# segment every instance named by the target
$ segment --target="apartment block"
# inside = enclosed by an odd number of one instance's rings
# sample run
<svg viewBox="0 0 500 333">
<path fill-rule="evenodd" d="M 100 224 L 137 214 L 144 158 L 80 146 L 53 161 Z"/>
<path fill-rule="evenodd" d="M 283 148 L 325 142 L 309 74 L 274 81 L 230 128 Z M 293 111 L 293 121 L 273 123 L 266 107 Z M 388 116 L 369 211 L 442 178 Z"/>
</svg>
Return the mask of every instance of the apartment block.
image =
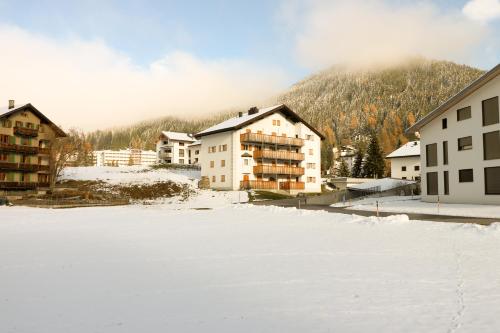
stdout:
<svg viewBox="0 0 500 333">
<path fill-rule="evenodd" d="M 192 162 L 200 158 L 194 155 L 199 155 L 199 148 L 196 154 L 196 146 L 201 146 L 200 143 L 195 144 L 197 140 L 191 135 L 187 133 L 163 131 L 159 137 L 156 145 L 157 163 L 190 164 L 196 164 L 191 162 L 190 154 L 193 154 Z M 191 149 L 191 145 L 193 145 Z"/>
<path fill-rule="evenodd" d="M 237 117 L 229 119 L 196 134 L 197 138 L 202 139 L 201 150 L 201 175 L 210 181 L 210 188 L 225 190 L 252 189 L 276 191 L 286 191 L 291 193 L 306 192 L 321 192 L 321 163 L 320 146 L 323 135 L 302 119 L 284 104 L 261 109 L 253 107 L 246 113 L 240 112 Z"/>
<path fill-rule="evenodd" d="M 99 150 L 93 152 L 93 158 L 95 166 L 148 166 L 152 165 L 156 163 L 157 156 L 156 152 L 151 150 L 131 149 L 124 149 L 120 150 Z"/>
<path fill-rule="evenodd" d="M 422 170 L 422 200 L 432 202 L 470 203 L 487 204 L 500 204 L 500 126 L 499 107 L 500 85 L 500 64 L 495 67 L 437 108 L 410 128 L 408 132 L 419 131 L 421 142 Z"/>
<path fill-rule="evenodd" d="M 8 106 L 0 109 L 0 191 L 21 190 L 31 190 L 50 187 L 50 149 L 52 141 L 56 138 L 67 136 L 64 132 L 31 104 L 25 104 L 16 107 L 14 101 L 10 100 Z"/>
</svg>

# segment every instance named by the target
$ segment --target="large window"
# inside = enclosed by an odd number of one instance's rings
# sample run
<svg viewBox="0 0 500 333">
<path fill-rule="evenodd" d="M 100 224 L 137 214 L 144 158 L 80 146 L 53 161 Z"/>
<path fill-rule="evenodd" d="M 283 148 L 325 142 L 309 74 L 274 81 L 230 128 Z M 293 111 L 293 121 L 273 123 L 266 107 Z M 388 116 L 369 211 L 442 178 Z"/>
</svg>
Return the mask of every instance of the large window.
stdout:
<svg viewBox="0 0 500 333">
<path fill-rule="evenodd" d="M 444 185 L 444 193 L 445 195 L 449 195 L 449 173 L 448 171 L 444 171 L 443 175 Z"/>
<path fill-rule="evenodd" d="M 499 122 L 499 101 L 498 96 L 482 101 L 482 106 L 483 126 L 500 123 Z"/>
<path fill-rule="evenodd" d="M 437 166 L 437 144 L 433 143 L 435 144 L 432 144 L 426 145 L 426 166 L 428 167 Z"/>
<path fill-rule="evenodd" d="M 499 195 L 500 193 L 500 167 L 490 167 L 484 169 L 485 179 L 485 194 L 494 194 Z"/>
<path fill-rule="evenodd" d="M 448 164 L 448 143 L 449 142 L 445 141 L 443 143 L 443 164 L 446 165 Z"/>
<path fill-rule="evenodd" d="M 427 195 L 438 195 L 438 173 L 436 172 L 430 172 L 426 174 L 427 178 Z"/>
<path fill-rule="evenodd" d="M 473 169 L 461 169 L 463 170 L 459 170 L 459 181 L 460 183 L 467 182 L 473 182 Z"/>
<path fill-rule="evenodd" d="M 460 121 L 465 120 L 471 118 L 471 107 L 469 106 L 458 110 L 457 111 L 457 121 Z"/>
<path fill-rule="evenodd" d="M 484 160 L 500 159 L 500 131 L 493 131 L 495 132 L 484 133 L 483 136 L 483 146 Z"/>
<path fill-rule="evenodd" d="M 472 149 L 472 137 L 470 136 L 466 137 L 460 138 L 458 140 L 458 149 L 459 151 L 468 150 Z"/>
</svg>

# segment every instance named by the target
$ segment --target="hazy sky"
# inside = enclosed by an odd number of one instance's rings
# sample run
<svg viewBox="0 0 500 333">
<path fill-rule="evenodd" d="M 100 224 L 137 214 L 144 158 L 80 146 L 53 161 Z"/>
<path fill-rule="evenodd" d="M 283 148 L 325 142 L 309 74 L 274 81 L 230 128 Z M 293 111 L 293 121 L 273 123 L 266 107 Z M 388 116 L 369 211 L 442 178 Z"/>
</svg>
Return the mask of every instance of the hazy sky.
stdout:
<svg viewBox="0 0 500 333">
<path fill-rule="evenodd" d="M 420 55 L 432 58 L 447 59 L 486 69 L 500 63 L 500 0 L 426 1 L 366 0 L 210 1 L 13 1 L 0 0 L 0 104 L 5 104 L 9 98 L 21 102 L 31 102 L 65 128 L 78 127 L 86 130 L 127 124 L 140 120 L 165 115 L 194 116 L 236 107 L 247 107 L 264 103 L 267 99 L 308 74 L 336 63 L 349 63 L 355 66 L 397 61 L 409 55 Z"/>
</svg>

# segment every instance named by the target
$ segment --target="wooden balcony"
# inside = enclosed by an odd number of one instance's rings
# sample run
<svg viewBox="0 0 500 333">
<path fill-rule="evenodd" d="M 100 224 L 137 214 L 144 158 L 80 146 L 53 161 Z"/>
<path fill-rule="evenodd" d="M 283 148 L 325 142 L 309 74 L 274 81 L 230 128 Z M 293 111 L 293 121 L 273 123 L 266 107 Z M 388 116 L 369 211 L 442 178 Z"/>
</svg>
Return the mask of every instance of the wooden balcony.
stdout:
<svg viewBox="0 0 500 333">
<path fill-rule="evenodd" d="M 38 135 L 38 129 L 36 129 L 21 127 L 15 126 L 14 129 L 14 134 L 21 136 L 28 137 L 37 137 Z"/>
<path fill-rule="evenodd" d="M 40 154 L 49 155 L 50 153 L 50 148 L 38 148 L 38 153 Z"/>
<path fill-rule="evenodd" d="M 290 175 L 297 176 L 304 175 L 304 168 L 300 167 L 281 166 L 265 165 L 258 165 L 253 167 L 253 173 L 256 174 L 260 174 L 283 175 Z"/>
<path fill-rule="evenodd" d="M 287 137 L 280 136 L 270 135 L 255 133 L 245 133 L 240 135 L 240 141 L 248 143 L 259 143 L 281 145 L 292 146 L 296 146 L 300 147 L 304 145 L 304 141 L 303 139 Z"/>
<path fill-rule="evenodd" d="M 10 152 L 26 154 L 36 154 L 39 152 L 39 148 L 37 147 L 26 146 L 18 145 L 14 144 L 0 143 L 0 151 L 3 152 Z"/>
<path fill-rule="evenodd" d="M 243 189 L 253 189 L 272 190 L 277 190 L 278 186 L 277 182 L 273 181 L 267 181 L 253 180 L 250 180 L 246 181 L 240 181 L 240 188 Z"/>
<path fill-rule="evenodd" d="M 39 188 L 45 188 L 50 187 L 50 183 L 38 182 L 22 182 L 0 181 L 0 189 L 5 190 L 27 190 Z"/>
<path fill-rule="evenodd" d="M 0 162 L 0 170 L 18 171 L 27 172 L 48 171 L 49 171 L 49 167 L 48 165 L 44 165 L 32 164 L 24 163 Z"/>
<path fill-rule="evenodd" d="M 295 182 L 288 181 L 284 182 L 279 182 L 280 190 L 290 191 L 288 190 L 304 190 L 305 188 L 305 183 L 303 182 Z"/>
<path fill-rule="evenodd" d="M 270 150 L 257 150 L 253 152 L 253 157 L 256 159 L 277 159 L 286 160 L 303 161 L 305 157 L 303 153 L 299 153 L 281 150 L 274 151 Z"/>
</svg>

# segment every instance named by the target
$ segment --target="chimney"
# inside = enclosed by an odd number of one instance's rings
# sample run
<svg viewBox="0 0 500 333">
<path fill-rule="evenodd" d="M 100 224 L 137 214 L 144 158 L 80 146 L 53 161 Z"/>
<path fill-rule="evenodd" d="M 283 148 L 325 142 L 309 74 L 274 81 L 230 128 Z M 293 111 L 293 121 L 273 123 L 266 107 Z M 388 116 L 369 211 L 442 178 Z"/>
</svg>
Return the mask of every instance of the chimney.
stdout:
<svg viewBox="0 0 500 333">
<path fill-rule="evenodd" d="M 255 107 L 251 107 L 248 111 L 248 115 L 252 115 L 257 113 L 259 112 L 258 108 L 254 106 Z"/>
<path fill-rule="evenodd" d="M 15 106 L 15 100 L 9 100 L 8 107 L 8 109 L 13 109 Z"/>
<path fill-rule="evenodd" d="M 242 117 L 243 116 L 243 112 L 238 112 L 238 117 Z"/>
</svg>

